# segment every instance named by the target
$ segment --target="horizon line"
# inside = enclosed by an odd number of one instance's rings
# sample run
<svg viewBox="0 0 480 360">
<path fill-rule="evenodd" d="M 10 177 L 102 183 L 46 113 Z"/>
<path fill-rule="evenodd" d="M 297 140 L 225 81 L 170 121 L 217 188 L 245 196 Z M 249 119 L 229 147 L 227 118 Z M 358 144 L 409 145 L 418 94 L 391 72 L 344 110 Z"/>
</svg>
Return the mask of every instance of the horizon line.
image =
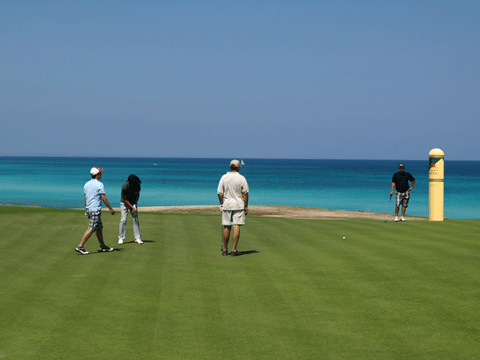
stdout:
<svg viewBox="0 0 480 360">
<path fill-rule="evenodd" d="M 320 158 L 280 157 L 203 157 L 195 157 L 191 156 L 179 157 L 171 157 L 163 156 L 165 157 L 143 156 L 102 156 L 68 155 L 0 155 L 0 158 L 59 158 L 66 159 L 70 158 L 99 159 L 228 159 L 251 160 L 320 160 L 343 161 L 420 161 L 429 161 L 427 157 L 423 159 L 377 159 L 371 158 L 367 159 L 353 158 Z M 453 159 L 449 160 L 446 161 L 480 161 L 479 160 Z"/>
</svg>

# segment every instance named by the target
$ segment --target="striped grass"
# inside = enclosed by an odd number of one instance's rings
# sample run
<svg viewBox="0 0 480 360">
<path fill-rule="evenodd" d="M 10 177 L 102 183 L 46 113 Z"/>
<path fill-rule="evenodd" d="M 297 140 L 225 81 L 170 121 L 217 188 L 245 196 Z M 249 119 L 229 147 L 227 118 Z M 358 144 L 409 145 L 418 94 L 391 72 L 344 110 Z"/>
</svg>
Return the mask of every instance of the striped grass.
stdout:
<svg viewBox="0 0 480 360">
<path fill-rule="evenodd" d="M 121 249 L 110 253 L 98 253 L 98 241 L 93 237 L 87 243 L 88 256 L 78 255 L 74 250 L 87 226 L 87 221 L 80 211 L 9 207 L 0 207 L 0 226 L 2 233 L 0 244 L 0 357 L 7 359 L 476 359 L 480 357 L 479 220 L 433 222 L 419 221 L 398 223 L 359 219 L 327 221 L 250 217 L 242 231 L 239 249 L 247 254 L 234 258 L 221 256 L 221 226 L 217 215 L 140 213 L 143 245 L 135 245 L 130 222 L 125 245 L 116 246 L 119 216 L 103 213 L 106 244 Z"/>
</svg>

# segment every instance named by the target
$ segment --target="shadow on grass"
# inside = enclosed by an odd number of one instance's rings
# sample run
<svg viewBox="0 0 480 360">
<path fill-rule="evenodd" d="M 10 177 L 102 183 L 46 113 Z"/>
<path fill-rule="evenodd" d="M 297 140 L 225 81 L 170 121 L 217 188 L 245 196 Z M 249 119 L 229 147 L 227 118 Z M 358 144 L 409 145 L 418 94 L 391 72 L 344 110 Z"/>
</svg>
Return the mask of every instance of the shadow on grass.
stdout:
<svg viewBox="0 0 480 360">
<path fill-rule="evenodd" d="M 151 240 L 142 240 L 144 244 L 145 243 L 154 243 L 157 241 Z M 136 244 L 134 240 L 126 242 L 124 242 L 123 245 L 130 244 Z"/>
<path fill-rule="evenodd" d="M 104 251 L 103 251 L 100 249 L 96 251 L 90 251 L 88 255 L 96 254 L 109 253 Z M 113 248 L 112 252 L 115 251 L 122 251 L 125 249 L 120 246 L 121 247 Z M 154 243 L 157 241 L 149 240 L 143 240 L 144 243 Z M 135 241 L 130 241 L 128 242 L 124 242 L 124 244 L 122 245 L 129 244 L 136 244 Z M 81 255 L 84 256 L 84 255 L 77 252 L 77 255 Z"/>
<path fill-rule="evenodd" d="M 106 251 L 103 251 L 100 249 L 96 251 L 89 251 L 89 253 L 87 254 L 83 254 L 76 252 L 76 255 L 83 256 L 99 254 L 101 254 L 106 253 L 104 254 L 110 253 Z M 123 251 L 123 249 L 119 248 L 111 248 L 114 250 L 110 251 L 111 252 L 118 251 Z"/>
<path fill-rule="evenodd" d="M 255 250 L 248 250 L 244 251 L 237 251 L 237 256 L 240 256 L 254 254 L 259 253 L 259 251 Z"/>
<path fill-rule="evenodd" d="M 101 254 L 105 253 L 105 254 L 109 253 L 109 251 L 103 251 L 100 249 L 95 252 L 90 252 L 90 254 Z M 114 250 L 110 251 L 110 252 L 119 251 L 123 251 L 123 249 L 119 248 L 111 248 Z"/>
</svg>

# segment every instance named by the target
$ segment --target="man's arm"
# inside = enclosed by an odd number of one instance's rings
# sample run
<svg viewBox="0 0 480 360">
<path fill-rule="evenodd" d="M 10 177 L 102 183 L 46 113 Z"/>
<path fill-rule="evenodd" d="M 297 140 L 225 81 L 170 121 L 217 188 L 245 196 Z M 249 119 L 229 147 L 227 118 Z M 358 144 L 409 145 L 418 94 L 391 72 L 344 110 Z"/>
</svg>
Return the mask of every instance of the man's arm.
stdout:
<svg viewBox="0 0 480 360">
<path fill-rule="evenodd" d="M 222 176 L 218 184 L 217 189 L 217 193 L 220 204 L 220 208 L 221 207 L 223 206 L 224 198 L 224 194 L 225 190 L 223 184 L 223 182 L 224 176 Z M 222 208 L 221 209 L 222 211 Z"/>
<path fill-rule="evenodd" d="M 129 207 L 134 215 L 136 215 L 137 210 L 136 209 L 127 199 L 126 195 L 122 194 L 121 198 L 123 203 L 124 202 L 127 206 L 128 207 Z"/>
<path fill-rule="evenodd" d="M 112 215 L 114 215 L 116 213 L 114 209 L 111 206 L 105 194 L 100 194 L 101 197 L 106 206 L 108 207 Z"/>
<path fill-rule="evenodd" d="M 249 194 L 247 193 L 242 193 L 242 195 L 244 203 L 245 211 L 245 215 L 248 215 L 248 206 Z"/>
<path fill-rule="evenodd" d="M 414 187 L 415 183 L 415 179 L 412 174 L 409 173 L 408 176 L 409 174 L 409 180 L 411 181 L 411 185 L 409 189 L 407 190 L 411 191 Z"/>
<path fill-rule="evenodd" d="M 138 191 L 136 198 L 135 204 L 136 204 L 134 208 L 135 208 L 135 216 L 138 212 L 138 202 L 140 195 L 140 191 Z"/>
<path fill-rule="evenodd" d="M 393 182 L 392 182 L 391 187 L 390 198 L 393 194 L 394 190 L 396 184 Z"/>
<path fill-rule="evenodd" d="M 410 192 L 414 187 L 415 183 L 415 180 L 413 180 L 411 184 L 411 187 L 409 189 Z"/>
</svg>

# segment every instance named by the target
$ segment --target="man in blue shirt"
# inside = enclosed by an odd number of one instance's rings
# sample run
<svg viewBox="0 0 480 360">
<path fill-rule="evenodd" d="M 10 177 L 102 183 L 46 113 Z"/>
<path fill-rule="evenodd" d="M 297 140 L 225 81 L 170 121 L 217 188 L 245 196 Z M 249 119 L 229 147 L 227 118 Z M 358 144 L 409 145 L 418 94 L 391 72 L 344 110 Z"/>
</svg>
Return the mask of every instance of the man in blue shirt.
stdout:
<svg viewBox="0 0 480 360">
<path fill-rule="evenodd" d="M 101 252 L 109 252 L 115 249 L 106 246 L 103 240 L 103 226 L 101 219 L 102 200 L 109 209 L 112 215 L 114 215 L 115 211 L 111 206 L 105 194 L 104 186 L 99 180 L 102 178 L 103 168 L 93 167 L 90 172 L 92 179 L 85 184 L 84 189 L 84 198 L 86 210 L 85 214 L 89 219 L 89 224 L 88 228 L 84 234 L 80 243 L 74 250 L 84 255 L 88 255 L 90 253 L 84 249 L 84 245 L 93 233 L 96 232 L 97 237 L 101 247 Z"/>
</svg>

